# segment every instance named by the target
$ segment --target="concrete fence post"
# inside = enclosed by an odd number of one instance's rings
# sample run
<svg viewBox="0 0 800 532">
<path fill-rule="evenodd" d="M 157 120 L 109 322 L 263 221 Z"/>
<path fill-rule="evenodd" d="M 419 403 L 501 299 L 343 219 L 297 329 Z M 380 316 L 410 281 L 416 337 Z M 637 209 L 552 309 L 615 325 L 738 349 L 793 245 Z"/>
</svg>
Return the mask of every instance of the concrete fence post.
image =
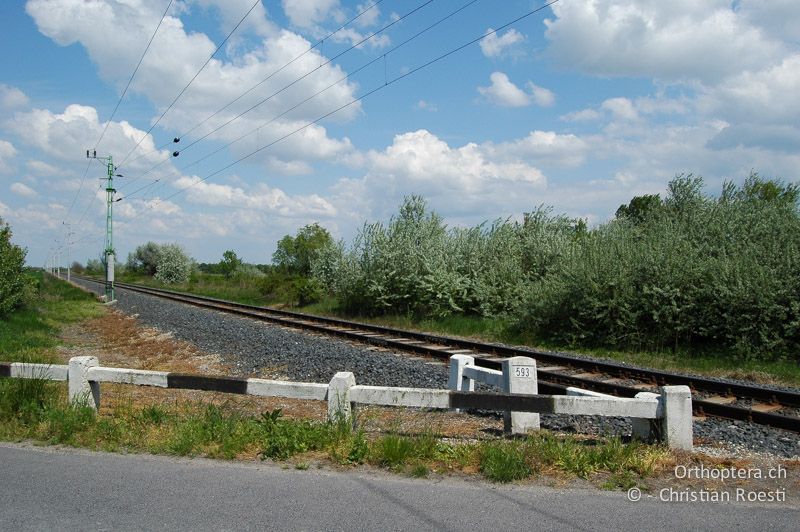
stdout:
<svg viewBox="0 0 800 532">
<path fill-rule="evenodd" d="M 670 448 L 686 450 L 693 450 L 693 428 L 691 392 L 688 386 L 682 385 L 680 386 L 664 386 L 660 388 L 660 397 L 662 405 L 661 436 Z"/>
<path fill-rule="evenodd" d="M 81 404 L 97 410 L 100 405 L 100 388 L 98 382 L 92 382 L 88 380 L 88 374 L 89 368 L 99 366 L 99 362 L 97 357 L 89 356 L 80 356 L 71 358 L 68 365 L 68 398 L 71 404 Z"/>
<path fill-rule="evenodd" d="M 349 423 L 352 419 L 352 410 L 350 398 L 350 389 L 356 384 L 353 372 L 337 372 L 330 382 L 328 389 L 328 419 L 332 422 L 337 422 L 340 420 L 347 420 Z"/>
<path fill-rule="evenodd" d="M 502 388 L 505 393 L 520 394 L 538 394 L 538 389 L 536 363 L 534 359 L 527 357 L 513 357 L 502 361 Z M 506 433 L 517 434 L 524 434 L 529 430 L 540 429 L 540 417 L 539 413 L 513 412 L 505 411 L 504 416 L 504 429 Z"/>
<path fill-rule="evenodd" d="M 631 418 L 632 430 L 632 435 L 633 439 L 645 442 L 651 442 L 655 440 L 660 431 L 658 425 L 661 419 Z M 639 392 L 634 397 L 638 399 L 660 399 L 661 395 L 650 392 Z"/>
<path fill-rule="evenodd" d="M 456 354 L 450 357 L 450 361 L 448 387 L 449 390 L 458 391 L 475 391 L 475 380 L 463 377 L 464 368 L 468 366 L 474 366 L 474 356 Z M 457 413 L 461 409 L 452 409 Z"/>
</svg>

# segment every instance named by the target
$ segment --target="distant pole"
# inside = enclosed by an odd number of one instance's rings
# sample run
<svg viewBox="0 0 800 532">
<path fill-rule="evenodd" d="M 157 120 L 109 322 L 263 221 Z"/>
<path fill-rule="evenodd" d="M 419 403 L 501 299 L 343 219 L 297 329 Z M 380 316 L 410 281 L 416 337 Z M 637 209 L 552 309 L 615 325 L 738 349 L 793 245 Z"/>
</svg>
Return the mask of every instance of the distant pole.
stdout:
<svg viewBox="0 0 800 532">
<path fill-rule="evenodd" d="M 71 243 L 70 239 L 75 233 L 71 229 L 70 225 L 63 221 L 67 228 L 66 239 L 67 261 L 67 281 L 70 282 L 71 280 Z"/>
</svg>

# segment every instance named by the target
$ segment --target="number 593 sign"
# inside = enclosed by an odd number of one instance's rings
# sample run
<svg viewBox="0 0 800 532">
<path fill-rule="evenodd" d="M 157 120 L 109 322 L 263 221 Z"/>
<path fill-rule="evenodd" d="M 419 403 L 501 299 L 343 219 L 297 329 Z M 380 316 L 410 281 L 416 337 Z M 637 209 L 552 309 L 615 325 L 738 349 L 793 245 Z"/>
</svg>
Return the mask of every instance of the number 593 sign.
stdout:
<svg viewBox="0 0 800 532">
<path fill-rule="evenodd" d="M 514 366 L 514 376 L 518 378 L 533 378 L 534 370 L 533 372 L 533 367 L 529 366 Z"/>
</svg>

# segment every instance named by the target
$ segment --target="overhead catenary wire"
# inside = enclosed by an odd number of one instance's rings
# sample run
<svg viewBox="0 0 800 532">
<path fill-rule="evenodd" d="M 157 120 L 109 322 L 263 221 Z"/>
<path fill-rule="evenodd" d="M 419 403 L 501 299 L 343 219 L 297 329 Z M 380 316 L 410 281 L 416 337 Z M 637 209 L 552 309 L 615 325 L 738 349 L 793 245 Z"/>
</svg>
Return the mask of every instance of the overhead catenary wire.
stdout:
<svg viewBox="0 0 800 532">
<path fill-rule="evenodd" d="M 134 218 L 138 218 L 161 203 L 165 202 L 185 192 L 191 188 L 216 176 L 236 165 L 269 148 L 291 136 L 312 126 L 348 107 L 426 68 L 466 48 L 519 22 L 545 9 L 558 2 L 560 0 L 553 0 L 541 6 L 531 10 L 500 26 L 433 58 L 426 62 L 396 77 L 381 84 L 362 95 L 348 102 L 304 125 L 247 154 L 202 178 L 195 180 L 190 184 L 161 199 L 156 200 L 154 204 L 138 213 Z"/>
<path fill-rule="evenodd" d="M 280 118 L 300 107 L 309 101 L 349 78 L 379 61 L 386 62 L 386 56 L 391 54 L 462 11 L 477 2 L 479 0 L 471 0 L 445 15 L 395 46 L 383 54 L 372 59 L 344 76 L 277 115 L 240 136 L 181 168 L 181 170 L 185 170 L 198 163 L 203 161 L 256 132 Z M 128 198 L 134 196 L 136 192 L 151 186 L 162 179 L 160 178 L 124 196 Z M 165 162 L 166 160 L 153 167 L 151 171 Z M 384 81 L 386 85 L 386 77 L 384 71 Z"/>
<path fill-rule="evenodd" d="M 385 0 L 376 0 L 376 1 L 345 22 L 336 29 L 320 39 L 306 50 L 296 56 L 235 98 L 184 132 L 174 138 L 181 138 L 191 133 L 215 116 L 232 105 L 295 62 L 303 57 L 325 41 L 330 38 Z M 160 151 L 173 144 L 173 141 L 168 141 L 155 149 L 135 157 L 130 161 L 131 163 L 147 155 Z"/>
<path fill-rule="evenodd" d="M 114 117 L 145 57 L 172 4 L 173 0 L 169 1 L 141 56 L 117 102 L 100 135 L 93 149 L 96 151 L 104 137 Z M 64 217 L 65 219 L 69 216 L 82 189 L 91 165 L 91 161 L 89 159 L 78 189 Z"/>
<path fill-rule="evenodd" d="M 200 68 L 190 80 L 179 92 L 159 117 L 150 127 L 134 146 L 119 163 L 118 167 L 122 166 L 130 156 L 140 145 L 143 141 L 164 117 L 201 73 L 214 57 L 217 53 L 255 8 L 262 0 L 256 0 L 250 8 L 242 17 L 212 53 Z"/>
<path fill-rule="evenodd" d="M 184 147 L 179 151 L 184 152 L 201 141 L 272 99 L 319 70 L 383 32 L 414 14 L 436 0 L 427 0 L 421 4 L 357 42 L 284 86 L 219 126 L 203 135 Z M 169 160 L 169 156 L 154 165 L 142 174 L 131 180 L 135 181 L 148 174 Z M 273 72 L 246 92 L 246 93 L 265 82 L 296 59 L 297 57 L 279 69 Z M 215 116 L 240 98 L 241 96 L 214 113 Z M 204 121 L 190 129 L 191 133 L 211 117 L 207 117 Z M 309 49 L 298 57 L 308 53 Z"/>
</svg>

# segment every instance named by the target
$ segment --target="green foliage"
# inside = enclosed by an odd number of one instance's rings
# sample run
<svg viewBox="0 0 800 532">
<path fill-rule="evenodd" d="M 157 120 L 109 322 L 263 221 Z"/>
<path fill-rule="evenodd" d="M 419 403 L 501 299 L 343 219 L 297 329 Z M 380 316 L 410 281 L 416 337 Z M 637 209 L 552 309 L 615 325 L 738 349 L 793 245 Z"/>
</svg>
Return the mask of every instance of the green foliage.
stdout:
<svg viewBox="0 0 800 532">
<path fill-rule="evenodd" d="M 272 412 L 267 412 L 263 414 L 260 422 L 262 447 L 260 454 L 261 458 L 286 459 L 297 454 L 313 450 L 325 449 L 334 441 L 336 433 L 333 425 L 304 420 L 283 420 L 280 408 Z"/>
<path fill-rule="evenodd" d="M 138 246 L 135 251 L 129 254 L 125 267 L 127 271 L 133 274 L 139 274 L 153 277 L 164 284 L 173 284 L 187 282 L 195 266 L 194 262 L 179 244 L 159 244 L 152 242 L 147 242 L 146 244 Z M 87 270 L 90 268 L 87 263 Z"/>
<path fill-rule="evenodd" d="M 621 205 L 616 212 L 616 218 L 621 219 L 626 218 L 636 223 L 640 223 L 644 221 L 649 217 L 655 213 L 663 206 L 659 194 L 654 195 L 646 195 L 633 197 L 628 205 Z"/>
<path fill-rule="evenodd" d="M 158 268 L 161 249 L 160 245 L 151 241 L 137 247 L 134 252 L 129 253 L 126 264 L 127 269 L 133 272 L 141 273 L 150 276 L 154 276 Z"/>
<path fill-rule="evenodd" d="M 498 442 L 484 445 L 480 455 L 480 468 L 483 474 L 491 480 L 498 482 L 510 482 L 527 478 L 532 474 L 532 470 L 526 461 L 525 450 L 521 443 L 512 441 L 513 442 Z"/>
<path fill-rule="evenodd" d="M 293 282 L 292 289 L 293 300 L 296 301 L 299 306 L 304 306 L 318 302 L 322 299 L 324 292 L 320 283 L 316 279 L 310 278 L 300 277 Z"/>
<path fill-rule="evenodd" d="M 796 188 L 773 182 L 766 183 L 753 174 L 740 189 L 728 183 L 718 200 L 702 194 L 702 179 L 692 176 L 679 176 L 671 182 L 663 208 L 638 221 L 622 218 L 596 228 L 584 239 L 571 245 L 567 257 L 552 274 L 529 286 L 517 316 L 519 328 L 559 343 L 639 349 L 723 348 L 740 358 L 777 358 L 797 355 L 800 340 L 800 218 L 798 214 Z"/>
<path fill-rule="evenodd" d="M 320 250 L 332 244 L 332 238 L 329 232 L 317 223 L 303 226 L 294 237 L 286 235 L 278 242 L 276 250 L 272 257 L 272 262 L 284 271 L 305 276 L 310 276 L 312 264 Z"/>
<path fill-rule="evenodd" d="M 43 378 L 33 379 L 4 379 L 0 384 L 0 420 L 7 421 L 15 419 L 23 423 L 34 423 L 40 420 L 47 408 L 53 404 L 57 395 L 57 391 L 54 384 Z"/>
<path fill-rule="evenodd" d="M 29 300 L 32 294 L 32 288 L 24 272 L 24 266 L 26 251 L 21 247 L 11 243 L 12 232 L 9 225 L 0 218 L 0 318 L 6 316 Z"/>
<path fill-rule="evenodd" d="M 514 324 L 510 334 L 562 345 L 619 349 L 684 352 L 692 350 L 723 351 L 740 359 L 780 360 L 799 356 L 800 344 L 800 187 L 766 180 L 753 173 L 740 187 L 727 183 L 718 198 L 704 194 L 702 177 L 681 174 L 670 182 L 665 200 L 656 195 L 639 196 L 619 208 L 616 219 L 589 230 L 582 221 L 554 215 L 543 207 L 525 215 L 522 223 L 502 220 L 472 228 L 448 229 L 439 216 L 429 212 L 420 197 L 409 197 L 388 224 L 365 224 L 350 247 L 331 243 L 320 251 L 313 265 L 314 278 L 337 299 L 342 310 L 352 314 L 413 316 L 416 320 L 457 315 L 498 317 Z"/>
<path fill-rule="evenodd" d="M 232 250 L 228 250 L 223 253 L 223 257 L 218 266 L 218 271 L 227 277 L 231 277 L 235 271 L 237 271 L 243 264 L 242 260 L 237 257 L 236 253 Z"/>
<path fill-rule="evenodd" d="M 344 310 L 372 315 L 391 313 L 441 317 L 453 314 L 502 315 L 514 309 L 528 280 L 546 273 L 561 251 L 559 243 L 575 239 L 580 234 L 579 223 L 564 217 L 549 217 L 545 208 L 526 215 L 524 223 L 497 220 L 492 224 L 469 228 L 448 229 L 439 215 L 428 212 L 423 198 L 412 196 L 405 199 L 398 215 L 392 218 L 386 226 L 380 223 L 364 225 L 349 250 L 342 243 L 330 244 L 320 252 L 313 266 L 313 273 L 323 286 L 337 297 Z"/>
<path fill-rule="evenodd" d="M 409 438 L 397 435 L 390 434 L 383 437 L 376 445 L 376 453 L 378 462 L 382 465 L 391 467 L 395 467 L 404 464 L 413 456 L 414 450 L 414 442 Z"/>
<path fill-rule="evenodd" d="M 88 259 L 85 269 L 85 273 L 89 275 L 104 275 L 104 267 L 102 262 L 98 259 Z M 130 262 L 130 256 L 129 259 Z"/>
</svg>

